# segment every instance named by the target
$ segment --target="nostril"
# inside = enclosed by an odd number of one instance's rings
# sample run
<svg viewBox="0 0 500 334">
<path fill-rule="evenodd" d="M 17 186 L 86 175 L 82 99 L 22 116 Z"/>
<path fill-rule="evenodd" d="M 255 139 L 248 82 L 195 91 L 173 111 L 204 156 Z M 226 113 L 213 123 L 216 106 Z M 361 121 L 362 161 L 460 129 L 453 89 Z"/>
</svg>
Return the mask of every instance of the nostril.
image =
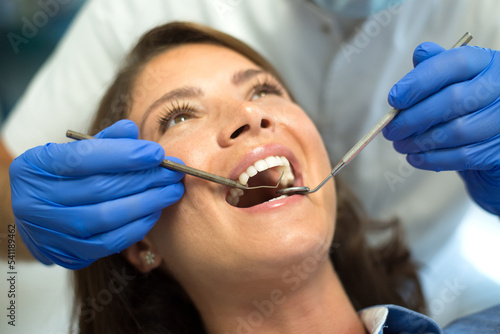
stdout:
<svg viewBox="0 0 500 334">
<path fill-rule="evenodd" d="M 235 131 L 234 131 L 230 137 L 232 139 L 234 139 L 238 137 L 242 132 L 246 131 L 249 127 L 250 126 L 246 125 L 244 126 L 243 126 L 239 128 Z"/>
<path fill-rule="evenodd" d="M 268 128 L 270 125 L 270 121 L 266 119 L 263 119 L 261 122 L 260 126 L 262 127 L 260 128 Z"/>
</svg>

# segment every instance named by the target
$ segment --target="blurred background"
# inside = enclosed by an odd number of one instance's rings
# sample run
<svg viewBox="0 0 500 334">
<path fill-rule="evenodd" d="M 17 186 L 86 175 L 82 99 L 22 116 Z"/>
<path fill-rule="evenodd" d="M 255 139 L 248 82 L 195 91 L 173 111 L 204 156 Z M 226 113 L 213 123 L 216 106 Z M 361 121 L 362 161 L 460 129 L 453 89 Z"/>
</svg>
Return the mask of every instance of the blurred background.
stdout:
<svg viewBox="0 0 500 334">
<path fill-rule="evenodd" d="M 0 124 L 4 120 L 26 88 L 29 82 L 36 72 L 52 52 L 56 45 L 67 29 L 74 16 L 83 5 L 86 0 L 0 0 Z"/>
<path fill-rule="evenodd" d="M 32 78 L 54 50 L 57 44 L 86 0 L 0 0 L 0 126 L 23 94 Z M 17 318 L 15 327 L 9 325 L 3 313 L 0 325 L 0 333 L 44 333 L 59 334 L 68 333 L 72 302 L 72 291 L 66 278 L 67 274 L 64 269 L 53 266 L 49 267 L 33 262 L 19 262 L 18 267 L 18 293 L 16 297 L 18 305 Z M 1 279 L 0 288 L 2 296 L 0 303 L 3 309 L 7 304 L 7 293 L 8 289 L 5 279 Z M 7 271 L 7 261 L 2 261 L 0 265 L 2 277 L 5 277 Z M 5 245 L 0 239 L 0 247 Z"/>
</svg>

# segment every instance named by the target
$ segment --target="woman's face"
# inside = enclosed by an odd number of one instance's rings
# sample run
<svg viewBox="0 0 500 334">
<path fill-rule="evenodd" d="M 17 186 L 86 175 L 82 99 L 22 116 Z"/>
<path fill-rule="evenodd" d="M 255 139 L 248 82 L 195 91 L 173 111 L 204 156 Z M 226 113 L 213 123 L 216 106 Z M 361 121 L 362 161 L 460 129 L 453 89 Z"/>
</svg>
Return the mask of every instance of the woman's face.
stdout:
<svg viewBox="0 0 500 334">
<path fill-rule="evenodd" d="M 288 94 L 274 77 L 241 55 L 224 47 L 206 44 L 188 44 L 171 49 L 149 62 L 135 83 L 136 94 L 130 117 L 139 126 L 141 138 L 158 142 L 163 146 L 167 155 L 180 158 L 185 164 L 217 175 L 244 182 L 249 176 L 248 185 L 274 185 L 283 171 L 285 184 L 315 186 L 330 172 L 329 160 L 320 135 L 304 111 L 290 99 Z M 331 181 L 318 192 L 307 196 L 297 195 L 269 201 L 273 195 L 271 191 L 247 191 L 241 196 L 224 186 L 187 175 L 184 179 L 185 193 L 179 202 L 164 210 L 160 219 L 148 235 L 167 270 L 182 282 L 199 277 L 239 281 L 243 279 L 276 275 L 292 264 L 298 264 L 315 252 L 326 252 L 333 236 L 336 206 L 334 185 Z"/>
</svg>

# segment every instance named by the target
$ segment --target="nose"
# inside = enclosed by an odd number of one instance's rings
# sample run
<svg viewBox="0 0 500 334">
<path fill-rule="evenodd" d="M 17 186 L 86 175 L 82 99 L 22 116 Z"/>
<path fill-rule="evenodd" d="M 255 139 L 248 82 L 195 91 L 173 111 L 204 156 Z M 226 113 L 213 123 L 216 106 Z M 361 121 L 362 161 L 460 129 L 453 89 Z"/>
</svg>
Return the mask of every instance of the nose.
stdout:
<svg viewBox="0 0 500 334">
<path fill-rule="evenodd" d="M 275 123 L 273 117 L 253 103 L 245 102 L 240 104 L 234 112 L 229 117 L 226 124 L 223 127 L 218 136 L 218 142 L 221 147 L 227 147 L 231 145 L 235 142 L 249 136 L 255 136 L 260 134 L 264 130 L 273 130 Z"/>
</svg>

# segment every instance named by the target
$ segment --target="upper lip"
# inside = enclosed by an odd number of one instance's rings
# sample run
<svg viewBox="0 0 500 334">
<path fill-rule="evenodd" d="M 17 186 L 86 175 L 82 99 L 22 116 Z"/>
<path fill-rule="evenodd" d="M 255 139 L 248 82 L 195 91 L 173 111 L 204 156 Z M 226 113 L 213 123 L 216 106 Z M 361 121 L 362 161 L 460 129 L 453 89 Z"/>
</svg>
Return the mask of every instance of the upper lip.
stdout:
<svg viewBox="0 0 500 334">
<path fill-rule="evenodd" d="M 264 159 L 270 156 L 283 156 L 288 159 L 292 168 L 293 173 L 295 178 L 294 186 L 300 186 L 302 181 L 301 175 L 301 168 L 297 158 L 290 149 L 280 144 L 269 144 L 260 146 L 253 149 L 242 157 L 230 173 L 229 178 L 233 180 L 238 180 L 239 176 L 248 169 L 248 167 L 252 165 L 259 160 Z"/>
</svg>

